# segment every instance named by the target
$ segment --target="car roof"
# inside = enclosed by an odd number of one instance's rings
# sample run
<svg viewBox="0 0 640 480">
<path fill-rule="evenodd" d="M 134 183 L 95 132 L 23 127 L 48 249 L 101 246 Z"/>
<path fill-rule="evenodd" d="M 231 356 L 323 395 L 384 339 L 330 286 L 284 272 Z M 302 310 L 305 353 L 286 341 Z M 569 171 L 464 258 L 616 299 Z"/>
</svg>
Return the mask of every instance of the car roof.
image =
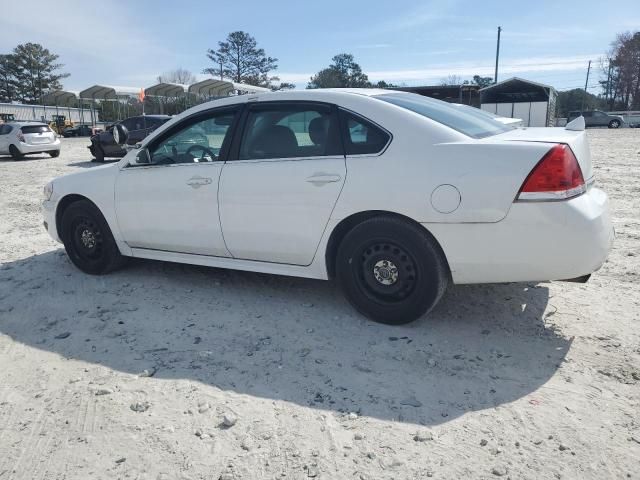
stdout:
<svg viewBox="0 0 640 480">
<path fill-rule="evenodd" d="M 48 124 L 43 122 L 31 121 L 13 121 L 15 122 L 10 122 L 11 125 L 26 126 L 48 126 Z"/>
</svg>

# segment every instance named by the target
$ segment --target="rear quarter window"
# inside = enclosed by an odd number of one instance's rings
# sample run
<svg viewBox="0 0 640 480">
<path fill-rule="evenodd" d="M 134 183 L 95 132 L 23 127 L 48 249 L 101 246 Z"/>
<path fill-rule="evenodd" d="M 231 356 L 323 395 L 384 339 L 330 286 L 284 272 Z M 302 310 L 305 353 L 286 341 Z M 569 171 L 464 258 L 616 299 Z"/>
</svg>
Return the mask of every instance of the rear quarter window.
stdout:
<svg viewBox="0 0 640 480">
<path fill-rule="evenodd" d="M 418 114 L 437 122 L 470 137 L 478 139 L 496 135 L 512 129 L 492 118 L 473 114 L 442 101 L 410 93 L 391 93 L 375 96 L 374 98 L 400 107 Z"/>
<path fill-rule="evenodd" d="M 391 139 L 391 135 L 371 122 L 359 116 L 347 111 L 340 109 L 340 119 L 344 146 L 346 155 L 372 155 L 377 154 L 383 151 Z"/>
<path fill-rule="evenodd" d="M 21 127 L 21 130 L 23 134 L 33 134 L 46 133 L 51 132 L 50 128 L 48 126 L 44 125 L 31 125 L 29 126 L 25 126 Z"/>
</svg>

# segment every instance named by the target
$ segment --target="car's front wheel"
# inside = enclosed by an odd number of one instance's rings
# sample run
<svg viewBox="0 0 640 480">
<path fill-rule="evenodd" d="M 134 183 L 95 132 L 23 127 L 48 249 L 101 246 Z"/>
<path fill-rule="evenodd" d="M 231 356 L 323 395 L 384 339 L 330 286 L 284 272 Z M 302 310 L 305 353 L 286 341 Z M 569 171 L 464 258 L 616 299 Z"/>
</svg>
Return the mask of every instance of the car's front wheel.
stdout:
<svg viewBox="0 0 640 480">
<path fill-rule="evenodd" d="M 620 127 L 620 121 L 618 120 L 611 120 L 608 126 L 609 128 L 613 128 L 615 129 Z"/>
<path fill-rule="evenodd" d="M 61 237 L 68 255 L 74 265 L 84 272 L 91 274 L 104 274 L 116 269 L 124 263 L 124 259 L 121 255 L 108 225 L 98 208 L 90 202 L 85 200 L 80 200 L 69 205 L 63 213 L 61 221 Z"/>
<path fill-rule="evenodd" d="M 421 227 L 395 217 L 376 217 L 363 222 L 349 231 L 339 245 L 336 261 L 336 274 L 338 282 L 348 300 L 359 312 L 378 322 L 396 325 L 404 324 L 417 319 L 432 309 L 443 295 L 449 282 L 450 274 L 444 255 L 436 241 Z"/>
<path fill-rule="evenodd" d="M 57 151 L 53 151 L 49 152 L 49 154 L 52 158 L 56 158 L 59 157 L 60 153 L 60 152 L 58 149 Z"/>
</svg>

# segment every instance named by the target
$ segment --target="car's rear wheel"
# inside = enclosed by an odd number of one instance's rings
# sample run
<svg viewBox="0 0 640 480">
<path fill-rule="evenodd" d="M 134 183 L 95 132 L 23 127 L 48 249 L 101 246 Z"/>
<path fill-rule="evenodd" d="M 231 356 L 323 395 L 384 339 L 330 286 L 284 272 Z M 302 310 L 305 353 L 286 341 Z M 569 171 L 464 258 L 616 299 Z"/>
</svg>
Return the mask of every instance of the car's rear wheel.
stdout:
<svg viewBox="0 0 640 480">
<path fill-rule="evenodd" d="M 57 151 L 53 151 L 49 152 L 49 154 L 52 158 L 56 158 L 59 157 L 60 153 L 60 152 L 58 149 Z"/>
<path fill-rule="evenodd" d="M 121 255 L 108 225 L 98 208 L 90 202 L 85 200 L 80 200 L 69 205 L 63 213 L 61 221 L 61 237 L 68 255 L 74 265 L 84 272 L 91 274 L 105 274 L 123 265 L 125 259 Z"/>
<path fill-rule="evenodd" d="M 20 152 L 16 146 L 10 144 L 9 151 L 14 160 L 20 160 L 24 158 L 24 155 Z"/>
<path fill-rule="evenodd" d="M 369 318 L 382 323 L 398 325 L 414 321 L 432 309 L 443 295 L 449 282 L 450 275 L 446 261 L 438 244 L 425 230 L 402 219 L 393 217 L 378 217 L 364 221 L 348 232 L 340 244 L 336 258 L 336 273 L 337 279 L 346 297 L 357 310 Z"/>
<path fill-rule="evenodd" d="M 615 129 L 620 127 L 620 121 L 618 120 L 611 120 L 609 123 L 608 127 L 610 128 L 614 128 Z"/>
</svg>

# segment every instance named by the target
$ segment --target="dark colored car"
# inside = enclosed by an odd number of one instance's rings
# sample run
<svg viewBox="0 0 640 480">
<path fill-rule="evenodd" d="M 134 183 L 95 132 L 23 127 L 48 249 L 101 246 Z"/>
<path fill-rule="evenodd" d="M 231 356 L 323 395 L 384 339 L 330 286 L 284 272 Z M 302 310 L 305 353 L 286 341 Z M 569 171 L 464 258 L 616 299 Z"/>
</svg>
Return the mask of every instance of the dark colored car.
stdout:
<svg viewBox="0 0 640 480">
<path fill-rule="evenodd" d="M 145 115 L 139 116 L 131 117 L 117 123 L 124 126 L 128 131 L 127 145 L 134 145 L 140 142 L 147 136 L 157 128 L 172 118 L 167 115 Z M 127 150 L 114 142 L 112 131 L 113 125 L 105 131 L 91 137 L 91 144 L 88 148 L 97 161 L 102 162 L 108 157 L 122 157 L 126 154 Z"/>
<path fill-rule="evenodd" d="M 621 116 L 609 114 L 598 110 L 592 111 L 582 111 L 584 112 L 575 111 L 569 112 L 567 122 L 570 122 L 581 115 L 585 118 L 585 127 L 599 127 L 605 126 L 609 128 L 619 128 L 624 124 L 624 120 Z"/>
<path fill-rule="evenodd" d="M 76 125 L 73 127 L 67 128 L 63 131 L 62 135 L 66 138 L 75 137 L 91 137 L 94 133 L 92 125 Z"/>
</svg>

